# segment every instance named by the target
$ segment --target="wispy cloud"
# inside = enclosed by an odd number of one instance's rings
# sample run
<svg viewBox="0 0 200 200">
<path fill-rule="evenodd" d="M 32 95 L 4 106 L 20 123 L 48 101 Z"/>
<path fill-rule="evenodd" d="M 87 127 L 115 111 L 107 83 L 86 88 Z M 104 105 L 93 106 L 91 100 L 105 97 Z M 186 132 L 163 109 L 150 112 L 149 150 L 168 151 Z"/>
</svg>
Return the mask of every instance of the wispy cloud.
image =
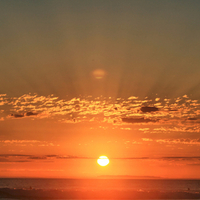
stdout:
<svg viewBox="0 0 200 200">
<path fill-rule="evenodd" d="M 91 159 L 95 160 L 98 158 L 94 157 L 87 157 L 71 155 L 40 155 L 12 154 L 0 154 L 0 160 L 1 164 L 2 162 L 6 163 L 7 162 L 19 163 L 30 162 L 55 162 L 59 160 L 66 160 L 87 159 Z M 155 162 L 153 161 L 159 162 L 163 161 L 171 163 L 172 161 L 175 164 L 179 162 L 185 162 L 182 164 L 187 164 L 194 165 L 192 164 L 199 165 L 200 163 L 200 156 L 178 156 L 158 157 L 147 157 L 143 156 L 145 157 L 110 157 L 110 160 L 139 160 L 143 161 L 142 160 L 150 162 Z"/>
<path fill-rule="evenodd" d="M 62 160 L 75 159 L 95 159 L 97 158 L 85 157 L 81 156 L 67 155 L 36 155 L 18 154 L 0 154 L 0 162 L 26 162 L 43 161 L 49 161 L 54 162 L 54 161 L 62 159 Z"/>
<path fill-rule="evenodd" d="M 10 145 L 14 146 L 12 145 L 21 146 L 59 146 L 59 144 L 56 144 L 52 142 L 47 141 L 31 140 L 0 140 L 0 145 L 6 146 Z"/>
<path fill-rule="evenodd" d="M 142 140 L 146 142 L 153 141 L 153 139 L 147 138 L 142 138 Z"/>
<path fill-rule="evenodd" d="M 189 145 L 187 144 L 196 145 L 200 145 L 200 138 L 196 139 L 182 138 L 180 139 L 160 139 L 156 140 L 156 142 L 161 143 L 176 144 L 185 144 Z"/>
</svg>

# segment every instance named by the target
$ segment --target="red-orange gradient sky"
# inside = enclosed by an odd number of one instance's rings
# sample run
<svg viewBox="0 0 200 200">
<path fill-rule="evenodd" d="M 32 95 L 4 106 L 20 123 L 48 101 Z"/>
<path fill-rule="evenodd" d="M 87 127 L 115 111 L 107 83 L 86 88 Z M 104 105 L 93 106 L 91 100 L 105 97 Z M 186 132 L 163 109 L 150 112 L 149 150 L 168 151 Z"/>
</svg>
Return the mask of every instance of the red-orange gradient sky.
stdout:
<svg viewBox="0 0 200 200">
<path fill-rule="evenodd" d="M 142 0 L 138 1 L 134 0 L 80 0 L 72 1 L 68 0 L 14 1 L 1 0 L 0 5 L 1 46 L 0 73 L 0 177 L 57 177 L 61 178 L 100 177 L 123 177 L 200 178 L 200 95 L 199 91 L 200 59 L 200 28 L 200 2 L 195 0 Z M 109 156 L 110 164 L 103 168 L 97 164 L 97 158 L 101 155 Z"/>
</svg>

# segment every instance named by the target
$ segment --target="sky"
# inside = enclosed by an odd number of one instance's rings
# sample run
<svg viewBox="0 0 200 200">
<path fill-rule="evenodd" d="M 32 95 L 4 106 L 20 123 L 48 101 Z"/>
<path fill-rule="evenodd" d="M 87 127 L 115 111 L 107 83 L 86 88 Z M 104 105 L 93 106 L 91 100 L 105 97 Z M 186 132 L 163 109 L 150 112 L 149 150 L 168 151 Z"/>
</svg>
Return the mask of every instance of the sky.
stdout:
<svg viewBox="0 0 200 200">
<path fill-rule="evenodd" d="M 200 59 L 199 55 L 200 49 L 200 1 L 196 0 L 123 0 L 0 0 L 0 56 L 0 177 L 84 178 L 93 177 L 132 177 L 167 178 L 200 178 L 200 95 L 199 91 Z M 110 160 L 109 166 L 102 167 L 97 164 L 97 158 L 102 155 L 106 155 Z"/>
</svg>

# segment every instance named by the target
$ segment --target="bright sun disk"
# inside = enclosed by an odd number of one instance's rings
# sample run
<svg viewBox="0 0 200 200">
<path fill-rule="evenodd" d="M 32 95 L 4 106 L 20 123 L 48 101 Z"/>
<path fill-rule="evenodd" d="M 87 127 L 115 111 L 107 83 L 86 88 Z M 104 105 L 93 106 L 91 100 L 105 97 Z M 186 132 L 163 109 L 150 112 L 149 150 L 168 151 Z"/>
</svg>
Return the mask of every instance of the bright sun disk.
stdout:
<svg viewBox="0 0 200 200">
<path fill-rule="evenodd" d="M 105 166 L 109 164 L 109 160 L 107 156 L 101 156 L 97 159 L 97 163 L 101 166 Z"/>
</svg>

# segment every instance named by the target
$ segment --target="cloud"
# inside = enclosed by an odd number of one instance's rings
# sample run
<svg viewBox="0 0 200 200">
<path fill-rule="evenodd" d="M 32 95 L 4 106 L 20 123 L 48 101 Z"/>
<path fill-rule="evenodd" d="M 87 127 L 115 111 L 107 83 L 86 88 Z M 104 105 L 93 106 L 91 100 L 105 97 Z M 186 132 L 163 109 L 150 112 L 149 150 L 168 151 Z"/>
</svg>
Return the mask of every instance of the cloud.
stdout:
<svg viewBox="0 0 200 200">
<path fill-rule="evenodd" d="M 52 95 L 46 96 L 40 96 L 36 94 L 25 94 L 19 97 L 9 97 L 5 95 L 0 96 L 0 102 L 5 102 L 0 105 L 0 109 L 5 111 L 0 113 L 1 124 L 7 120 L 14 119 L 22 120 L 26 118 L 34 119 L 32 118 L 42 119 L 44 118 L 57 120 L 58 123 L 69 123 L 73 124 L 82 122 L 97 123 L 103 122 L 115 125 L 121 125 L 124 123 L 136 124 L 145 123 L 150 126 L 152 123 L 156 123 L 157 127 L 153 130 L 149 129 L 149 133 L 158 133 L 160 127 L 165 127 L 165 132 L 170 132 L 174 131 L 179 132 L 200 132 L 200 104 L 198 100 L 192 99 L 185 95 L 183 97 L 179 97 L 172 99 L 162 99 L 158 97 L 155 99 L 139 99 L 138 97 L 132 96 L 126 99 L 120 98 L 107 98 L 101 97 L 93 98 L 92 96 L 88 96 L 80 98 L 64 99 L 60 99 Z"/>
<path fill-rule="evenodd" d="M 33 116 L 38 114 L 39 113 L 28 112 L 27 111 L 26 116 Z"/>
<path fill-rule="evenodd" d="M 142 138 L 142 140 L 146 142 L 153 141 L 153 139 L 147 138 Z"/>
<path fill-rule="evenodd" d="M 24 114 L 12 114 L 10 115 L 16 118 L 20 118 L 24 117 Z"/>
<path fill-rule="evenodd" d="M 143 123 L 154 122 L 158 121 L 158 119 L 154 120 L 155 119 L 146 119 L 142 117 L 140 118 L 122 118 L 122 122 L 131 123 Z"/>
<path fill-rule="evenodd" d="M 94 158 L 87 157 L 77 156 L 70 155 L 66 156 L 58 156 L 55 158 L 60 159 L 92 159 Z M 96 158 L 95 157 L 95 159 L 96 159 Z"/>
<path fill-rule="evenodd" d="M 32 155 L 22 154 L 0 154 L 0 157 L 25 157 L 30 156 Z"/>
<path fill-rule="evenodd" d="M 31 155 L 16 154 L 0 154 L 0 162 L 29 162 L 27 159 L 28 155 L 29 156 Z"/>
<path fill-rule="evenodd" d="M 187 156 L 189 157 L 185 156 L 179 156 L 181 157 L 178 156 L 176 157 L 162 157 L 159 159 L 174 161 L 187 161 L 196 160 L 200 161 L 200 156 Z"/>
<path fill-rule="evenodd" d="M 31 156 L 29 157 L 28 158 L 28 159 L 37 160 L 44 160 L 48 158 L 45 156 Z"/>
<path fill-rule="evenodd" d="M 151 160 L 149 161 L 154 160 L 161 161 L 165 160 L 166 161 L 171 161 L 169 162 L 174 161 L 195 161 L 200 163 L 200 156 L 173 156 L 169 157 L 171 156 L 168 156 L 164 157 L 132 157 L 116 158 L 111 158 L 114 159 L 120 159 L 124 160 L 128 159 L 133 160 Z"/>
<path fill-rule="evenodd" d="M 180 139 L 157 139 L 156 142 L 161 143 L 176 144 L 185 144 L 189 145 L 187 144 L 194 145 L 200 145 L 200 138 L 196 139 L 182 138 Z"/>
<path fill-rule="evenodd" d="M 121 158 L 110 158 L 112 159 L 116 159 L 129 160 L 143 160 L 152 159 L 149 157 L 123 157 L 125 158 L 119 157 Z"/>
<path fill-rule="evenodd" d="M 125 128 L 124 129 L 123 127 L 119 129 L 124 130 L 132 130 L 132 129 L 127 127 Z"/>
<path fill-rule="evenodd" d="M 40 160 L 43 161 L 54 161 L 62 159 L 62 160 L 75 159 L 95 159 L 97 158 L 85 157 L 81 156 L 67 155 L 36 155 L 18 154 L 0 154 L 0 162 L 31 162 Z"/>
<path fill-rule="evenodd" d="M 98 158 L 94 157 L 89 157 L 70 155 L 39 155 L 13 154 L 0 154 L 0 162 L 14 162 L 12 163 L 19 162 L 40 162 L 38 161 L 45 162 L 56 162 L 56 160 L 62 160 L 81 159 L 92 159 L 96 160 Z M 195 164 L 200 163 L 200 156 L 176 156 L 158 157 L 147 157 L 143 156 L 145 157 L 110 157 L 110 160 L 114 159 L 115 160 L 147 160 L 151 161 L 155 160 L 160 161 L 170 161 L 168 162 L 177 161 L 191 161 L 197 163 Z M 187 164 L 191 164 L 193 163 L 189 163 Z"/>
<path fill-rule="evenodd" d="M 144 106 L 146 107 L 141 107 L 141 109 L 139 109 L 143 112 L 154 112 L 160 110 L 158 108 L 154 107 Z"/>
<path fill-rule="evenodd" d="M 193 166 L 200 166 L 200 162 L 198 163 L 189 163 L 186 165 Z"/>
<path fill-rule="evenodd" d="M 193 118 L 195 117 L 191 118 L 193 117 L 186 119 L 188 120 L 198 120 L 198 118 Z"/>
<path fill-rule="evenodd" d="M 153 133 L 171 132 L 184 133 L 198 133 L 200 132 L 200 128 L 199 125 L 195 124 L 185 124 L 185 122 L 181 122 L 180 121 L 176 119 L 177 120 L 171 120 L 171 124 L 174 126 L 172 128 L 170 125 L 168 126 L 165 125 L 165 127 L 154 128 L 152 132 Z M 170 122 L 169 120 L 168 123 Z M 184 123 L 184 125 L 182 124 Z"/>
<path fill-rule="evenodd" d="M 134 96 L 132 96 L 127 99 L 129 100 L 134 100 L 139 98 L 135 96 Z"/>
<path fill-rule="evenodd" d="M 52 158 L 57 157 L 57 155 L 46 155 L 46 157 Z"/>
<path fill-rule="evenodd" d="M 30 111 L 30 112 L 19 114 L 11 114 L 12 117 L 17 118 L 22 118 L 27 116 L 27 117 L 31 116 L 35 116 L 39 114 L 37 113 L 35 113 Z"/>
<path fill-rule="evenodd" d="M 0 144 L 3 144 L 5 146 L 9 145 L 24 146 L 59 146 L 61 145 L 57 144 L 47 141 L 31 140 L 0 140 Z"/>
<path fill-rule="evenodd" d="M 148 131 L 149 133 L 149 128 L 139 128 L 139 131 L 142 131 L 147 133 Z"/>
</svg>

